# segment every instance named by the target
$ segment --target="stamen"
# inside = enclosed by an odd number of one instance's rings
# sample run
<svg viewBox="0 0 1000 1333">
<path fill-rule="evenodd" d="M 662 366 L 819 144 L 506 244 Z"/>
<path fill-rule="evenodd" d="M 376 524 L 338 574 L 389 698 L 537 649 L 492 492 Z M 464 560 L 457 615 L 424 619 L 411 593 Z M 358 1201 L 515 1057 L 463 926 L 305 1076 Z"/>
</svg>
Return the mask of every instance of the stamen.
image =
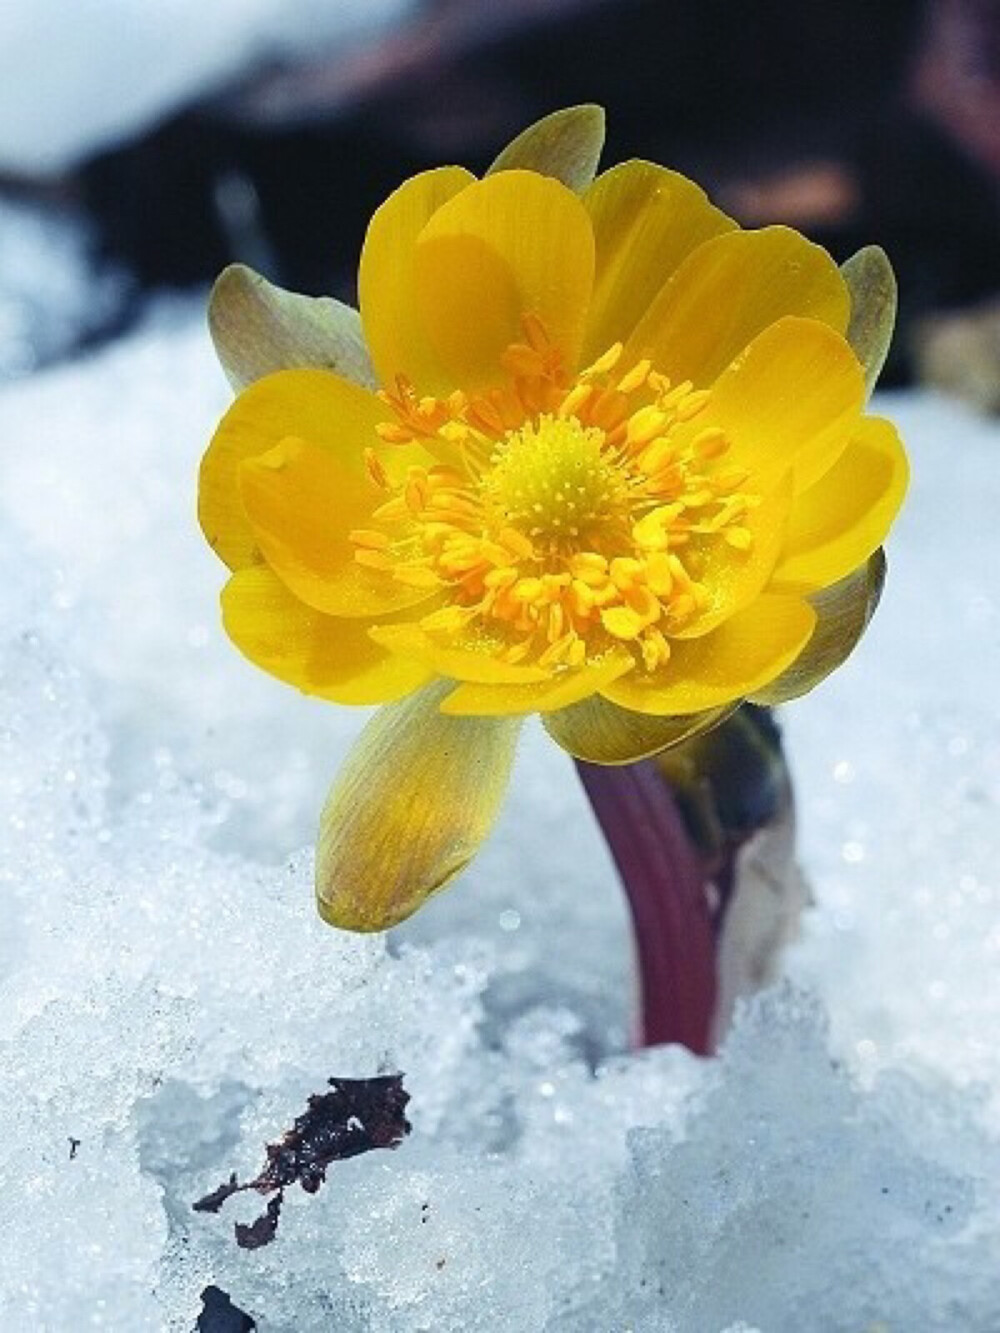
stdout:
<svg viewBox="0 0 1000 1333">
<path fill-rule="evenodd" d="M 374 449 L 370 447 L 365 448 L 364 459 L 367 472 L 377 487 L 385 490 L 389 490 L 389 478 Z"/>
<path fill-rule="evenodd" d="M 651 368 L 651 362 L 647 359 L 642 359 L 634 367 L 621 378 L 617 386 L 619 393 L 630 394 L 636 391 L 647 381 Z"/>
<path fill-rule="evenodd" d="M 507 381 L 472 396 L 458 390 L 441 399 L 419 393 L 404 375 L 379 396 L 393 417 L 376 428 L 383 447 L 422 441 L 427 449 L 446 448 L 442 463 L 410 467 L 403 482 L 393 485 L 375 447 L 365 450 L 364 465 L 374 485 L 390 495 L 373 512 L 370 525 L 349 533 L 357 563 L 414 589 L 438 590 L 447 601 L 418 622 L 426 633 L 448 636 L 476 625 L 504 663 L 530 662 L 556 673 L 600 659 L 612 640 L 629 648 L 638 671 L 661 672 L 671 661 L 670 636 L 713 605 L 713 589 L 696 578 L 711 547 L 723 545 L 736 561 L 754 548 L 746 516 L 760 502 L 744 469 L 716 467 L 732 448 L 725 430 L 710 422 L 694 432 L 677 429 L 710 410 L 711 394 L 688 381 L 675 385 L 645 358 L 612 381 L 624 351 L 619 341 L 572 379 L 564 376 L 561 354 L 536 314 L 522 317 L 523 341 L 512 342 L 501 359 Z"/>
<path fill-rule="evenodd" d="M 583 382 L 608 373 L 615 368 L 623 352 L 623 346 L 622 342 L 615 342 L 610 348 L 579 374 L 578 379 Z"/>
</svg>

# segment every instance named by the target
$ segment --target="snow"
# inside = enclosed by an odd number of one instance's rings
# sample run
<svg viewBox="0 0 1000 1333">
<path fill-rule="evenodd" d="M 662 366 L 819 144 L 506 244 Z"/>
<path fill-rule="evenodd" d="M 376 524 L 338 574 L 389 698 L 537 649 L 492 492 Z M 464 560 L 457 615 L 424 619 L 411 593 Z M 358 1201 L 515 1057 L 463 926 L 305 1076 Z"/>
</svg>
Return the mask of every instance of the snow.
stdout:
<svg viewBox="0 0 1000 1333">
<path fill-rule="evenodd" d="M 192 100 L 257 67 L 342 50 L 396 21 L 412 8 L 414 0 L 214 0 L 209 6 L 196 0 L 10 0 L 0 7 L 0 47 L 4 60 L 4 75 L 0 80 L 0 170 L 33 173 L 63 172 L 82 159 L 145 131 Z"/>
<path fill-rule="evenodd" d="M 0 1184 L 8 1223 L 0 1253 L 0 1326 L 14 1330 L 191 1330 L 212 1282 L 270 1333 L 551 1330 L 555 1333 L 789 1333 L 887 1328 L 939 1333 L 994 1328 L 1000 1308 L 1000 1127 L 998 818 L 996 428 L 924 393 L 892 395 L 878 405 L 900 423 L 913 454 L 914 491 L 891 545 L 887 593 L 866 642 L 846 669 L 785 717 L 815 902 L 777 988 L 742 1009 L 720 1060 L 702 1061 L 677 1048 L 626 1053 L 631 994 L 628 926 L 614 874 L 568 760 L 533 726 L 524 740 L 510 798 L 494 839 L 460 883 L 388 940 L 337 934 L 314 915 L 308 846 L 325 791 L 364 714 L 303 699 L 248 667 L 223 638 L 215 605 L 223 574 L 193 521 L 197 460 L 228 392 L 210 354 L 200 302 L 160 301 L 135 331 L 103 351 L 0 389 L 0 608 L 0 895 Z M 368 1076 L 383 1068 L 404 1070 L 414 1131 L 398 1150 L 338 1163 L 318 1196 L 289 1191 L 275 1244 L 249 1254 L 235 1246 L 231 1222 L 259 1213 L 261 1200 L 241 1194 L 216 1217 L 190 1205 L 235 1170 L 244 1177 L 330 1075 Z"/>
</svg>

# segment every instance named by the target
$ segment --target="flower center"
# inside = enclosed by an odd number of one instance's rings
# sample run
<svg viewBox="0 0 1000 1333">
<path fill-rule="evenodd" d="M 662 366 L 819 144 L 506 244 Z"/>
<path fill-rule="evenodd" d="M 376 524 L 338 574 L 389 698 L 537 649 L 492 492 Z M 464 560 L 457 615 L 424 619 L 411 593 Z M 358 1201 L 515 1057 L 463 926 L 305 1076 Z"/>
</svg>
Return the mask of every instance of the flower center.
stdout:
<svg viewBox="0 0 1000 1333">
<path fill-rule="evenodd" d="M 746 559 L 753 540 L 745 519 L 760 498 L 743 490 L 746 474 L 725 465 L 729 442 L 721 429 L 699 422 L 710 396 L 686 383 L 674 386 L 644 360 L 619 376 L 619 343 L 571 381 L 564 377 L 561 358 L 535 320 L 525 319 L 526 342 L 509 348 L 504 361 L 510 382 L 474 399 L 457 392 L 446 400 L 418 397 L 409 382 L 398 380 L 395 393 L 381 395 L 395 416 L 378 429 L 384 443 L 420 442 L 442 461 L 428 468 L 412 467 L 403 485 L 393 488 L 373 449 L 367 455 L 370 476 L 390 496 L 373 515 L 380 528 L 351 533 L 357 561 L 404 584 L 439 591 L 442 602 L 419 622 L 430 635 L 461 636 L 462 642 L 509 662 L 560 668 L 598 659 L 616 645 L 632 648 L 637 664 L 652 672 L 670 659 L 670 637 L 711 604 L 711 590 L 701 579 L 721 542 L 732 560 Z"/>
<path fill-rule="evenodd" d="M 495 523 L 510 524 L 541 549 L 566 552 L 597 540 L 609 525 L 621 527 L 629 512 L 628 476 L 620 461 L 605 448 L 605 435 L 599 428 L 585 427 L 575 418 L 564 419 L 545 414 L 507 435 L 490 457 L 490 469 L 481 479 L 479 489 L 483 508 Z"/>
</svg>

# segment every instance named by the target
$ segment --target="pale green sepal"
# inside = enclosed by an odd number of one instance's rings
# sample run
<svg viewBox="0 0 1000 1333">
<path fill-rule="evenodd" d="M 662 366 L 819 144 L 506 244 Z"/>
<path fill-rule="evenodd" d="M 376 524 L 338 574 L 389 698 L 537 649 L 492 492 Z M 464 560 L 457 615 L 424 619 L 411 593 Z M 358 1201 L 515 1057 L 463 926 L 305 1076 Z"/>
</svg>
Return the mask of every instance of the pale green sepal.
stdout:
<svg viewBox="0 0 1000 1333">
<path fill-rule="evenodd" d="M 851 312 L 846 337 L 864 369 L 867 394 L 871 394 L 887 357 L 895 323 L 897 306 L 897 283 L 888 257 L 882 247 L 871 245 L 861 249 L 841 266 L 841 273 L 847 285 L 851 300 Z"/>
<path fill-rule="evenodd" d="M 603 108 L 594 104 L 584 104 L 556 111 L 527 127 L 501 152 L 489 169 L 488 174 L 506 170 L 522 169 L 553 177 L 578 194 L 584 193 L 595 177 L 605 137 L 605 114 Z"/>
<path fill-rule="evenodd" d="M 687 715 L 657 716 L 626 709 L 598 695 L 594 695 L 578 703 L 542 716 L 543 725 L 557 744 L 577 759 L 608 766 L 629 764 L 656 754 L 698 735 L 716 725 L 732 712 L 736 704 Z"/>
<path fill-rule="evenodd" d="M 859 642 L 878 605 L 885 579 L 887 565 L 884 552 L 880 547 L 862 566 L 835 584 L 811 594 L 807 599 L 817 612 L 817 622 L 812 636 L 799 658 L 780 676 L 753 696 L 753 703 L 775 705 L 805 695 L 846 660 Z"/>
<path fill-rule="evenodd" d="M 220 361 L 234 391 L 239 392 L 258 379 L 278 370 L 302 367 L 326 368 L 366 388 L 376 388 L 377 380 L 362 334 L 359 312 L 331 297 L 314 298 L 282 290 L 245 265 L 235 264 L 226 268 L 215 282 L 210 298 L 208 313 L 209 328 Z"/>
<path fill-rule="evenodd" d="M 438 707 L 454 684 L 440 680 L 396 704 L 383 707 L 366 726 L 340 771 L 321 817 L 316 866 L 317 906 L 322 917 L 335 927 L 360 932 L 381 931 L 402 922 L 467 866 L 490 831 L 506 793 L 522 717 L 444 717 Z"/>
</svg>

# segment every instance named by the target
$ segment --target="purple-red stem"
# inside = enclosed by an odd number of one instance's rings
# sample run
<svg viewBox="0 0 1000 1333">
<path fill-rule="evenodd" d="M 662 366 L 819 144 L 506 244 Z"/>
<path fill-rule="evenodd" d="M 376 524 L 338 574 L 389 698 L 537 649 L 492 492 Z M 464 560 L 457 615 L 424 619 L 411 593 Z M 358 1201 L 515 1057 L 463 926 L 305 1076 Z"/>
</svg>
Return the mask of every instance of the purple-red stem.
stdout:
<svg viewBox="0 0 1000 1333">
<path fill-rule="evenodd" d="M 717 991 L 715 936 L 708 902 L 706 866 L 693 847 L 668 784 L 652 762 L 645 761 L 621 767 L 604 767 L 577 761 L 580 778 L 611 850 L 630 904 L 638 964 L 641 1000 L 637 1044 L 681 1043 L 700 1055 L 711 1052 L 711 1031 Z"/>
</svg>

